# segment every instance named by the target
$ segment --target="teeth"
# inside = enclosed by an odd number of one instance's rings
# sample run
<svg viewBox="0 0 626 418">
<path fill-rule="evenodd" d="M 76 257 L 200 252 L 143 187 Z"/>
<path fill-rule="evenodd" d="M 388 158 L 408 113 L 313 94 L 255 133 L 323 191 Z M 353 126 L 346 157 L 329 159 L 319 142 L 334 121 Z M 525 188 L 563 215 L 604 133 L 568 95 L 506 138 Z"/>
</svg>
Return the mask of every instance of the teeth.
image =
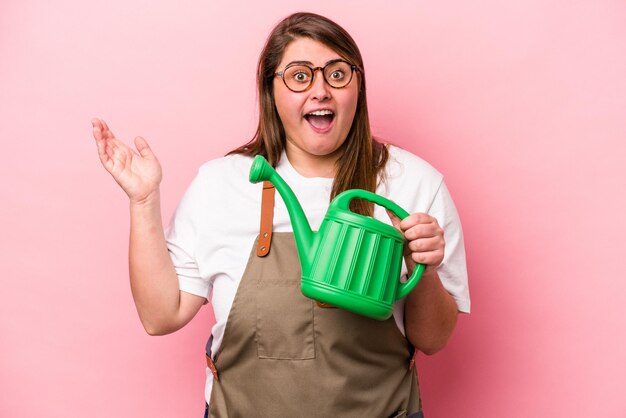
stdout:
<svg viewBox="0 0 626 418">
<path fill-rule="evenodd" d="M 329 110 L 320 110 L 316 111 L 308 113 L 308 115 L 323 116 L 327 115 L 331 115 L 335 114 L 331 111 Z"/>
</svg>

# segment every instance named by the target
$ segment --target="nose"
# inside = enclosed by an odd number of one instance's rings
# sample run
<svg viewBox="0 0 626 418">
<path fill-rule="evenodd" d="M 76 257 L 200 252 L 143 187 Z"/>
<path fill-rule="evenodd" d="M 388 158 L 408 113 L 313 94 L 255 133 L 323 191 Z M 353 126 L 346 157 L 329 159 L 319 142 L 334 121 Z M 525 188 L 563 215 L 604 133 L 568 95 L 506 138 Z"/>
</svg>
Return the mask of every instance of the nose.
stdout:
<svg viewBox="0 0 626 418">
<path fill-rule="evenodd" d="M 312 98 L 319 100 L 325 100 L 330 98 L 330 91 L 331 87 L 327 83 L 324 78 L 324 73 L 323 75 L 322 69 L 318 68 L 315 72 L 315 76 L 313 79 L 312 84 L 310 88 L 310 93 Z"/>
</svg>

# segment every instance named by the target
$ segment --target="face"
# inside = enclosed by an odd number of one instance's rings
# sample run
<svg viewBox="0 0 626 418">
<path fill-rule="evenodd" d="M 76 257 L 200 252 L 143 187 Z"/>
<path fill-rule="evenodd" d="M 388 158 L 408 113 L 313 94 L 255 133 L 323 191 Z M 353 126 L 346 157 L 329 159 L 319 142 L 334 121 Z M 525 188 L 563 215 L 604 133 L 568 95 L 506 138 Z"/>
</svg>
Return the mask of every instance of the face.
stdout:
<svg viewBox="0 0 626 418">
<path fill-rule="evenodd" d="M 355 114 L 358 100 L 359 82 L 358 73 L 354 74 L 350 83 L 341 89 L 333 88 L 325 81 L 321 71 L 315 71 L 314 80 L 308 90 L 301 92 L 294 92 L 288 89 L 279 75 L 274 78 L 274 91 L 275 105 L 286 134 L 286 152 L 291 163 L 297 170 L 306 175 L 328 177 L 334 176 L 334 163 L 341 154 L 343 145 L 350 130 Z M 305 63 L 312 67 L 323 67 L 331 61 L 343 58 L 339 54 L 320 42 L 307 38 L 298 38 L 289 44 L 276 71 L 282 71 L 290 64 L 296 62 Z"/>
</svg>

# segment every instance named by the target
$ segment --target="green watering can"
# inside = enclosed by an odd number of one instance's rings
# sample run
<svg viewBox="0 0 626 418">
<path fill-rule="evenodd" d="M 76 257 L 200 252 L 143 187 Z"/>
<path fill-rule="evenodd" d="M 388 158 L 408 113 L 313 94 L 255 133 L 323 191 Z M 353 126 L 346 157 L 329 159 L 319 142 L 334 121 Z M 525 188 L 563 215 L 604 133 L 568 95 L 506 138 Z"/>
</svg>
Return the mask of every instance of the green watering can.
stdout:
<svg viewBox="0 0 626 418">
<path fill-rule="evenodd" d="M 405 283 L 400 282 L 404 237 L 397 229 L 374 218 L 354 213 L 349 208 L 350 200 L 357 198 L 364 199 L 386 208 L 402 219 L 410 215 L 406 211 L 390 200 L 371 192 L 359 189 L 347 190 L 336 196 L 332 201 L 317 233 L 312 231 L 301 206 L 290 187 L 262 156 L 255 156 L 249 176 L 250 182 L 270 181 L 279 192 L 287 207 L 292 224 L 302 272 L 301 290 L 304 295 L 312 299 L 365 316 L 380 320 L 388 319 L 392 314 L 394 302 L 406 296 L 417 284 L 423 273 L 425 266 L 419 263 Z"/>
</svg>

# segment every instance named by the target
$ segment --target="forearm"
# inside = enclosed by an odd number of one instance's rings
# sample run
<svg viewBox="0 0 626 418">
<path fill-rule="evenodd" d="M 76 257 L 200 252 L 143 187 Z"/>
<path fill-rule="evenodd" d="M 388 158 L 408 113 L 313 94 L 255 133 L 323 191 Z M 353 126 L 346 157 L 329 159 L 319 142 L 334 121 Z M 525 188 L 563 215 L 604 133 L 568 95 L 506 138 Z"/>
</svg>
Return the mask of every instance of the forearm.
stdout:
<svg viewBox="0 0 626 418">
<path fill-rule="evenodd" d="M 144 138 L 135 137 L 136 152 L 115 137 L 104 121 L 95 117 L 92 121 L 93 131 L 101 163 L 130 198 L 130 215 L 131 221 L 129 251 L 129 269 L 132 294 L 142 323 L 149 334 L 164 334 L 175 331 L 187 323 L 198 311 L 204 302 L 205 298 L 180 291 L 176 274 L 167 249 L 161 219 L 159 185 L 162 177 L 161 165 Z"/>
<path fill-rule="evenodd" d="M 455 327 L 458 314 L 456 302 L 443 286 L 435 268 L 427 268 L 417 286 L 407 297 L 405 303 L 405 328 L 407 337 L 414 347 L 428 355 L 436 353 L 445 346 Z"/>
<path fill-rule="evenodd" d="M 159 192 L 158 190 L 142 202 L 130 202 L 130 218 L 129 268 L 131 288 L 135 304 L 142 323 L 147 332 L 152 335 L 172 332 L 180 327 L 179 322 L 180 293 L 176 274 L 167 249 L 162 223 Z"/>
</svg>

